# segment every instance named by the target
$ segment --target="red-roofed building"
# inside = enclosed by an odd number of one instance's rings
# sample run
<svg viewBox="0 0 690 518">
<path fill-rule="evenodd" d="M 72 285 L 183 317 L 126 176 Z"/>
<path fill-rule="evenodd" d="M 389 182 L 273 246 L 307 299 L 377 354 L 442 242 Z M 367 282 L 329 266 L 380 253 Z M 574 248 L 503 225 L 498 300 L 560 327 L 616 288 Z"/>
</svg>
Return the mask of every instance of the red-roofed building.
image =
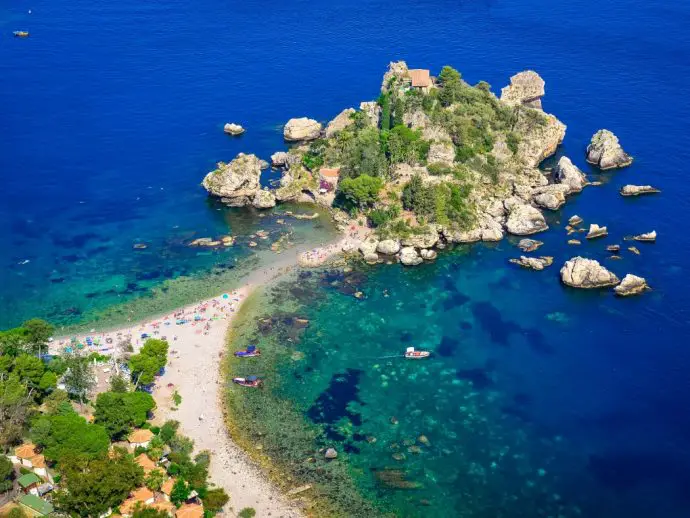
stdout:
<svg viewBox="0 0 690 518">
<path fill-rule="evenodd" d="M 431 79 L 430 72 L 428 69 L 408 69 L 408 75 L 411 81 L 412 88 L 416 88 L 426 92 L 434 85 Z"/>
</svg>

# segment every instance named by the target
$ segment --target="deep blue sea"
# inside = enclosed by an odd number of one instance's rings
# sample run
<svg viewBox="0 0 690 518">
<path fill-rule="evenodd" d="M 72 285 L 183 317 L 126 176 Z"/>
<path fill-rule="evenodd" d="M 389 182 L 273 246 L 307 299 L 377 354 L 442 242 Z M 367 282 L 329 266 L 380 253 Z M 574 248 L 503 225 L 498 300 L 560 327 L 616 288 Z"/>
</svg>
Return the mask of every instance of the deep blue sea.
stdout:
<svg viewBox="0 0 690 518">
<path fill-rule="evenodd" d="M 182 245 L 191 236 L 250 233 L 264 224 L 257 214 L 223 210 L 208 202 L 199 182 L 218 160 L 231 160 L 240 150 L 266 157 L 284 147 L 280 129 L 287 119 L 306 115 L 325 121 L 346 107 L 376 98 L 386 64 L 397 59 L 438 72 L 445 63 L 455 66 L 470 83 L 486 79 L 497 93 L 512 74 L 531 67 L 547 81 L 544 108 L 569 126 L 561 151 L 587 172 L 583 151 L 592 134 L 601 127 L 614 131 L 636 162 L 629 169 L 593 176 L 605 185 L 588 188 L 552 217 L 543 252 L 556 257 L 556 266 L 544 272 L 519 271 L 506 261 L 518 253 L 509 241 L 448 256 L 436 265 L 413 271 L 390 267 L 369 273 L 369 286 L 400 285 L 451 304 L 405 306 L 406 293 L 394 290 L 402 306 L 372 305 L 361 316 L 407 307 L 409 329 L 394 327 L 395 349 L 411 339 L 433 348 L 446 346 L 443 366 L 456 368 L 460 380 L 471 380 L 517 403 L 506 408 L 532 428 L 567 441 L 580 460 L 567 465 L 573 470 L 570 498 L 577 498 L 579 480 L 594 480 L 608 517 L 690 517 L 690 293 L 688 283 L 690 236 L 684 228 L 690 208 L 687 176 L 690 106 L 685 88 L 690 79 L 690 3 L 623 0 L 570 2 L 444 1 L 221 2 L 210 0 L 180 2 L 0 0 L 0 326 L 7 327 L 37 314 L 62 323 L 77 322 L 99 308 L 146 295 L 162 282 L 182 276 L 199 276 L 250 253 L 242 247 L 216 254 L 200 254 Z M 581 254 L 607 261 L 602 241 L 569 247 L 562 223 L 575 212 L 590 222 L 609 225 L 609 244 L 629 235 L 656 229 L 658 241 L 607 265 L 620 275 L 630 272 L 646 277 L 654 291 L 632 300 L 617 300 L 609 293 L 578 293 L 560 287 L 556 271 L 572 255 Z M 616 191 L 625 183 L 656 185 L 664 193 L 640 199 L 622 199 Z M 249 131 L 233 140 L 222 133 L 224 122 L 241 122 Z M 436 405 L 434 422 L 453 418 L 454 406 Z M 352 344 L 366 344 L 371 327 L 351 335 Z M 444 491 L 461 493 L 459 476 L 445 481 Z M 328 307 L 318 306 L 311 318 L 333 319 Z M 504 516 L 480 507 L 466 516 Z M 533 454 L 543 444 L 525 432 Z M 410 378 L 398 382 L 403 392 L 415 390 Z M 28 39 L 12 38 L 13 30 L 30 30 Z M 131 249 L 139 241 L 150 245 L 142 254 Z M 334 334 L 340 322 L 328 319 Z"/>
</svg>

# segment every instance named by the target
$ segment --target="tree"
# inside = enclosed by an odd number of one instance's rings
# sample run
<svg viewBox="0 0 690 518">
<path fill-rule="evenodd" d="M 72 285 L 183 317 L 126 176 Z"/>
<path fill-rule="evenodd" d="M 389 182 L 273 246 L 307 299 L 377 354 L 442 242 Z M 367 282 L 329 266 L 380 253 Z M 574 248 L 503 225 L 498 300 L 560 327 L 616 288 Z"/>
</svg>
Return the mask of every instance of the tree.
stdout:
<svg viewBox="0 0 690 518">
<path fill-rule="evenodd" d="M 438 80 L 440 86 L 439 99 L 443 106 L 449 106 L 460 98 L 462 89 L 461 74 L 453 68 L 449 66 L 444 66 L 439 75 Z"/>
<path fill-rule="evenodd" d="M 135 389 L 141 384 L 146 385 L 151 384 L 160 370 L 164 368 L 167 363 L 168 342 L 157 339 L 148 339 L 138 354 L 132 356 L 129 361 L 129 365 L 132 376 L 135 381 Z"/>
<path fill-rule="evenodd" d="M 174 438 L 179 427 L 179 422 L 172 420 L 167 420 L 163 425 L 160 430 L 159 436 L 165 444 L 169 444 L 172 439 Z"/>
<path fill-rule="evenodd" d="M 12 462 L 8 458 L 4 456 L 0 456 L 0 493 L 2 493 L 12 489 L 13 485 L 14 472 L 14 468 Z"/>
<path fill-rule="evenodd" d="M 66 369 L 63 379 L 67 392 L 77 398 L 83 404 L 87 395 L 95 385 L 93 374 L 93 368 L 87 357 L 78 354 L 70 353 L 64 354 Z"/>
<path fill-rule="evenodd" d="M 143 480 L 143 469 L 132 460 L 130 456 L 120 453 L 111 458 L 106 456 L 86 461 L 77 457 L 66 458 L 61 466 L 63 475 L 62 489 L 54 494 L 54 499 L 57 509 L 63 513 L 73 516 L 87 517 L 98 516 L 115 507 L 123 501 L 133 489 L 140 486 Z"/>
<path fill-rule="evenodd" d="M 207 491 L 205 495 L 202 499 L 203 500 L 204 508 L 214 513 L 220 512 L 227 503 L 230 498 L 227 494 L 223 488 L 215 488 Z"/>
<path fill-rule="evenodd" d="M 31 432 L 32 437 L 36 444 L 44 448 L 44 454 L 47 459 L 59 462 L 63 459 L 77 457 L 87 459 L 93 459 L 103 455 L 108 451 L 110 441 L 105 429 L 100 425 L 89 423 L 70 408 L 61 407 L 58 414 L 41 416 L 34 422 Z"/>
<path fill-rule="evenodd" d="M 133 511 L 132 518 L 170 518 L 170 516 L 167 512 L 150 507 L 143 506 L 141 503 L 138 503 Z"/>
<path fill-rule="evenodd" d="M 391 105 L 390 94 L 385 93 L 380 96 L 379 103 L 381 107 L 381 128 L 384 132 L 390 129 L 391 119 Z"/>
<path fill-rule="evenodd" d="M 51 392 L 56 388 L 58 379 L 56 374 L 47 370 L 42 376 L 39 382 L 38 388 L 44 393 L 48 393 Z"/>
<path fill-rule="evenodd" d="M 69 403 L 69 397 L 66 391 L 58 389 L 52 391 L 49 395 L 44 398 L 42 405 L 43 410 L 45 414 L 54 414 L 58 413 L 60 408 L 64 405 L 71 407 Z"/>
<path fill-rule="evenodd" d="M 425 160 L 428 153 L 429 143 L 421 139 L 421 131 L 417 130 L 413 130 L 403 125 L 398 125 L 391 130 L 388 138 L 387 145 L 391 163 L 400 163 L 405 162 L 411 164 L 422 162 Z"/>
<path fill-rule="evenodd" d="M 139 427 L 143 425 L 147 418 L 150 411 L 156 406 L 152 396 L 145 392 L 132 392 L 128 393 L 110 392 L 104 392 L 97 396 L 94 415 L 95 423 L 103 425 L 111 438 L 117 441 L 131 431 L 132 427 Z"/>
<path fill-rule="evenodd" d="M 119 375 L 111 376 L 110 383 L 110 388 L 111 392 L 120 393 L 126 393 L 128 390 L 128 382 L 124 377 Z"/>
<path fill-rule="evenodd" d="M 22 352 L 25 348 L 28 340 L 26 329 L 19 327 L 0 332 L 0 354 L 11 356 L 16 356 Z"/>
<path fill-rule="evenodd" d="M 340 186 L 340 191 L 347 201 L 354 206 L 359 207 L 363 207 L 371 205 L 378 200 L 378 194 L 383 186 L 383 181 L 379 178 L 364 174 L 355 178 L 347 178 L 341 181 Z"/>
<path fill-rule="evenodd" d="M 54 331 L 54 326 L 41 319 L 36 318 L 24 322 L 21 327 L 26 331 L 27 347 L 31 353 L 40 355 L 49 339 L 52 335 Z"/>
<path fill-rule="evenodd" d="M 170 498 L 175 505 L 179 505 L 185 501 L 186 501 L 190 494 L 190 490 L 186 482 L 182 479 L 175 480 L 175 482 L 171 491 Z"/>
<path fill-rule="evenodd" d="M 0 447 L 4 448 L 21 438 L 26 422 L 32 399 L 32 395 L 24 383 L 22 383 L 17 375 L 13 373 L 6 375 L 0 375 Z"/>
<path fill-rule="evenodd" d="M 15 359 L 13 371 L 18 375 L 23 382 L 26 382 L 29 387 L 34 388 L 38 387 L 45 370 L 44 364 L 42 360 L 34 356 L 27 354 L 22 354 Z"/>
<path fill-rule="evenodd" d="M 252 518 L 256 515 L 256 511 L 254 508 L 248 507 L 247 508 L 243 508 L 238 514 L 238 518 Z"/>
<path fill-rule="evenodd" d="M 168 477 L 161 469 L 154 469 L 146 475 L 144 482 L 147 488 L 153 491 L 158 491 L 161 487 Z"/>
<path fill-rule="evenodd" d="M 7 513 L 7 518 L 26 518 L 26 515 L 22 509 L 18 507 L 14 507 Z"/>
<path fill-rule="evenodd" d="M 393 126 L 403 125 L 404 121 L 405 103 L 401 97 L 397 97 L 394 104 L 393 117 Z"/>
</svg>

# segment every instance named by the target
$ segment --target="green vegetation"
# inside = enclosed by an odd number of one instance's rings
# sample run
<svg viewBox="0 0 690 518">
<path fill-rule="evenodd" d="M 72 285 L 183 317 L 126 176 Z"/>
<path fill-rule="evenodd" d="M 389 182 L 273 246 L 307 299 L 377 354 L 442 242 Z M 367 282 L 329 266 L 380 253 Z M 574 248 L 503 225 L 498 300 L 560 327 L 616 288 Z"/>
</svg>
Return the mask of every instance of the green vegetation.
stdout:
<svg viewBox="0 0 690 518">
<path fill-rule="evenodd" d="M 391 103 L 390 94 L 385 93 L 380 96 L 378 102 L 381 108 L 381 128 L 384 132 L 390 129 L 391 117 Z"/>
<path fill-rule="evenodd" d="M 223 488 L 215 488 L 207 491 L 202 497 L 203 503 L 205 510 L 214 513 L 220 512 L 230 499 L 229 497 Z"/>
<path fill-rule="evenodd" d="M 389 159 L 392 164 L 403 163 L 407 163 L 411 164 L 418 163 L 424 164 L 429 150 L 430 143 L 422 140 L 421 131 L 417 130 L 413 130 L 403 125 L 397 125 L 388 133 L 383 133 L 382 135 L 385 141 L 387 152 Z"/>
<path fill-rule="evenodd" d="M 94 385 L 93 370 L 92 364 L 87 357 L 77 353 L 65 353 L 63 356 L 67 369 L 62 380 L 65 385 L 67 392 L 72 396 L 76 397 L 82 404 L 85 402 L 87 394 L 91 391 Z"/>
<path fill-rule="evenodd" d="M 182 397 L 176 389 L 173 393 L 172 398 L 173 402 L 177 408 L 178 408 L 182 401 Z"/>
<path fill-rule="evenodd" d="M 253 518 L 256 514 L 256 512 L 254 508 L 248 507 L 249 508 L 244 508 L 238 513 L 238 517 L 241 518 Z"/>
<path fill-rule="evenodd" d="M 362 208 L 370 206 L 377 201 L 379 192 L 383 186 L 383 179 L 364 174 L 354 178 L 346 178 L 340 182 L 340 192 L 346 201 L 346 205 L 351 207 Z"/>
<path fill-rule="evenodd" d="M 4 455 L 0 457 L 0 493 L 2 493 L 9 490 L 13 487 L 14 471 L 12 462 L 6 457 Z"/>
<path fill-rule="evenodd" d="M 0 355 L 17 356 L 23 352 L 28 354 L 39 355 L 45 351 L 47 341 L 54 332 L 54 327 L 46 321 L 39 319 L 32 319 L 23 323 L 21 326 L 0 332 Z"/>
<path fill-rule="evenodd" d="M 167 474 L 163 470 L 159 469 L 155 469 L 146 475 L 144 482 L 145 486 L 149 489 L 153 491 L 159 491 L 161 487 L 167 478 Z"/>
<path fill-rule="evenodd" d="M 449 66 L 444 66 L 439 75 L 438 80 L 440 88 L 438 98 L 441 103 L 445 108 L 460 100 L 463 87 L 461 79 L 461 74 L 453 68 Z"/>
<path fill-rule="evenodd" d="M 140 385 L 148 385 L 153 383 L 155 376 L 164 368 L 167 363 L 168 343 L 163 340 L 149 338 L 141 349 L 139 353 L 130 357 L 129 366 L 136 389 Z"/>
<path fill-rule="evenodd" d="M 424 217 L 427 221 L 445 225 L 453 223 L 462 228 L 466 227 L 472 222 L 473 214 L 467 199 L 470 191 L 466 188 L 455 183 L 445 182 L 429 185 L 425 185 L 419 175 L 415 175 L 409 183 L 403 189 L 402 201 L 404 209 L 413 211 L 418 216 Z"/>
<path fill-rule="evenodd" d="M 134 427 L 140 427 L 146 422 L 149 412 L 155 408 L 155 403 L 152 396 L 145 392 L 135 391 L 137 392 L 107 392 L 99 394 L 96 400 L 94 417 L 96 424 L 103 425 L 109 436 L 113 440 L 120 440 L 126 437 Z"/>
<path fill-rule="evenodd" d="M 144 506 L 137 504 L 132 514 L 132 518 L 169 518 L 170 516 L 167 512 L 150 507 Z"/>
</svg>

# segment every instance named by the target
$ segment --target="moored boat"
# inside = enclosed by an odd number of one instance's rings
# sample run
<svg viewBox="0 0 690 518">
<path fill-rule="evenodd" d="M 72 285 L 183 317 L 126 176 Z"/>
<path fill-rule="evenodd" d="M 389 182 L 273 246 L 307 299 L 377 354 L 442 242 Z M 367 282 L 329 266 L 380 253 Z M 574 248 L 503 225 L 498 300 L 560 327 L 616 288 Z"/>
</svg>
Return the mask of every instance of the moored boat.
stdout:
<svg viewBox="0 0 690 518">
<path fill-rule="evenodd" d="M 237 351 L 233 354 L 237 357 L 242 358 L 246 358 L 257 357 L 261 355 L 260 351 L 253 345 L 246 347 L 246 350 Z"/>
<path fill-rule="evenodd" d="M 27 37 L 29 36 L 29 32 L 27 31 L 14 31 L 13 34 L 16 37 Z"/>
<path fill-rule="evenodd" d="M 263 381 L 256 376 L 249 376 L 245 378 L 239 377 L 233 378 L 233 383 L 237 384 L 241 386 L 255 388 L 259 387 Z"/>
<path fill-rule="evenodd" d="M 414 347 L 408 347 L 406 350 L 404 355 L 406 359 L 422 359 L 427 358 L 431 355 L 429 351 L 416 351 Z"/>
</svg>

